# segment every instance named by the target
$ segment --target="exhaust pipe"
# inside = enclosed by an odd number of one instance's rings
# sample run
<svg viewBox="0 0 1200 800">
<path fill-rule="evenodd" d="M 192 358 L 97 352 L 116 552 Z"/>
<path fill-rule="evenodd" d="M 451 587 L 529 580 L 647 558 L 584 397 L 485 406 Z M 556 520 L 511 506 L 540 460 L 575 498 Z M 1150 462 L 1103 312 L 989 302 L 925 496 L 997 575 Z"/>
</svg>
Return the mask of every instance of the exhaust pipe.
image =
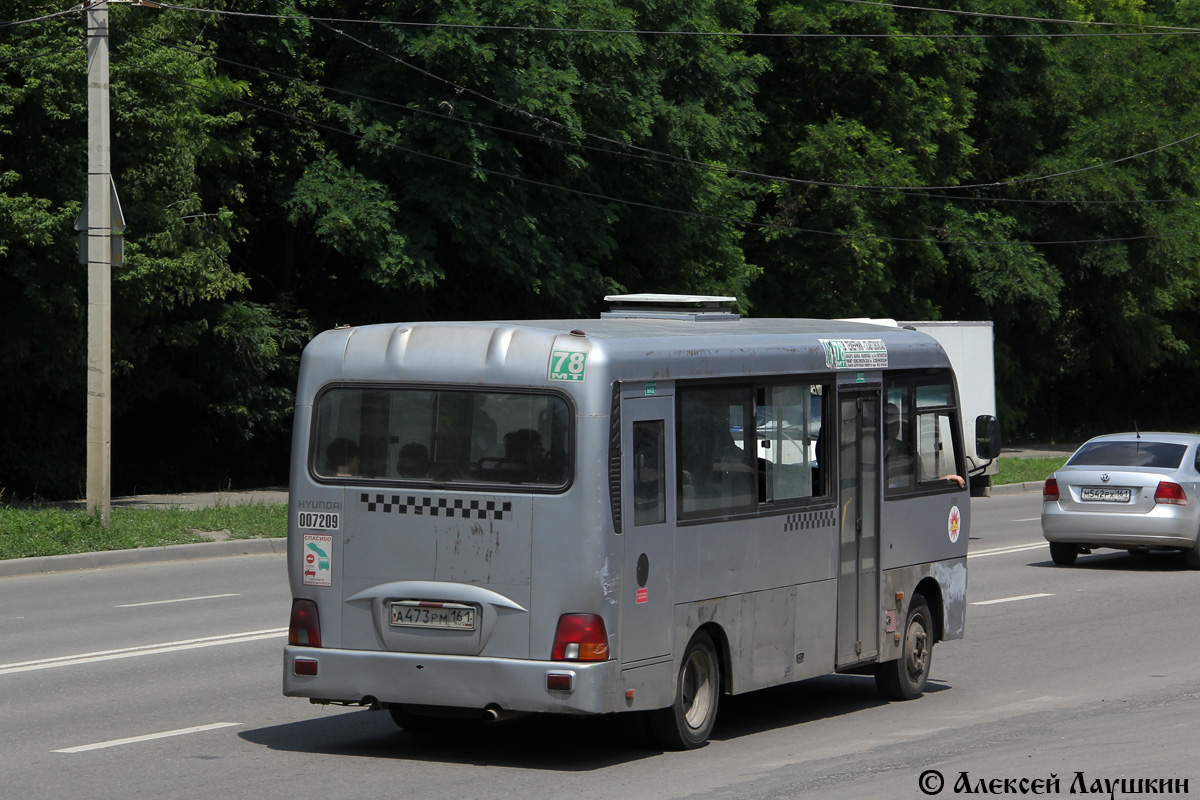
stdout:
<svg viewBox="0 0 1200 800">
<path fill-rule="evenodd" d="M 512 711 L 506 710 L 495 704 L 487 706 L 483 711 L 483 722 L 493 722 L 517 718 L 526 716 L 527 712 Z"/>
</svg>

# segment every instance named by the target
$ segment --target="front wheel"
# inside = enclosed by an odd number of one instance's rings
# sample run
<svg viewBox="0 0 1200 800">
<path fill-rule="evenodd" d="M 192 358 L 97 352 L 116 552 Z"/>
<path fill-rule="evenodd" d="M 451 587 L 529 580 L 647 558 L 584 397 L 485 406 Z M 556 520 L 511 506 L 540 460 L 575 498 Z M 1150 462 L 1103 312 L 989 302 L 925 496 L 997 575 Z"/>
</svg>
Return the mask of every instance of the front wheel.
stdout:
<svg viewBox="0 0 1200 800">
<path fill-rule="evenodd" d="M 933 640 L 932 620 L 928 605 L 922 596 L 916 595 L 910 604 L 904 629 L 900 659 L 877 664 L 875 675 L 877 686 L 882 695 L 888 700 L 912 700 L 922 695 L 926 687 L 931 667 Z"/>
<path fill-rule="evenodd" d="M 665 748 L 681 750 L 696 749 L 707 742 L 715 722 L 720 692 L 720 667 L 715 648 L 709 635 L 701 631 L 695 634 L 685 651 L 677 680 L 675 702 L 669 707 L 648 713 L 649 727 L 656 741 Z"/>
<path fill-rule="evenodd" d="M 1061 566 L 1070 566 L 1075 562 L 1078 554 L 1078 549 L 1076 545 L 1071 543 L 1054 542 L 1050 542 L 1049 545 L 1051 557 L 1054 563 Z"/>
</svg>

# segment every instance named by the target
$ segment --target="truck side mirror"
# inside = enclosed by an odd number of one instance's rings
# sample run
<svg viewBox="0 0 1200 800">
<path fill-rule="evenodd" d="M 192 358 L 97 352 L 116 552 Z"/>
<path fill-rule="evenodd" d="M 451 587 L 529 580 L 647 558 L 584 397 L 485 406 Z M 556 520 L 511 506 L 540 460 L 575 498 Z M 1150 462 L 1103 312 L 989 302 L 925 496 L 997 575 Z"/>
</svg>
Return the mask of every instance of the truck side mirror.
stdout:
<svg viewBox="0 0 1200 800">
<path fill-rule="evenodd" d="M 975 425 L 976 453 L 978 458 L 989 461 L 998 457 L 1001 451 L 1001 434 L 999 422 L 993 415 L 981 415 L 976 417 Z"/>
</svg>

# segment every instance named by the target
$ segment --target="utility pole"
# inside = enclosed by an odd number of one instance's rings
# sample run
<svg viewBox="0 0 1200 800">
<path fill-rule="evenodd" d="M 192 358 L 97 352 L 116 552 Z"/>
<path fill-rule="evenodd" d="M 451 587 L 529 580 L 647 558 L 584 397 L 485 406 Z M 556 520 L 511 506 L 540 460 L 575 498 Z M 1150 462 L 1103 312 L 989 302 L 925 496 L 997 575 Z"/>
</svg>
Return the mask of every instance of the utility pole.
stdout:
<svg viewBox="0 0 1200 800">
<path fill-rule="evenodd" d="M 110 128 L 108 0 L 87 1 L 88 113 L 88 189 L 87 208 L 88 330 L 87 363 L 87 471 L 86 502 L 88 513 L 99 514 L 104 528 L 110 527 L 111 507 L 111 334 L 112 194 Z"/>
</svg>

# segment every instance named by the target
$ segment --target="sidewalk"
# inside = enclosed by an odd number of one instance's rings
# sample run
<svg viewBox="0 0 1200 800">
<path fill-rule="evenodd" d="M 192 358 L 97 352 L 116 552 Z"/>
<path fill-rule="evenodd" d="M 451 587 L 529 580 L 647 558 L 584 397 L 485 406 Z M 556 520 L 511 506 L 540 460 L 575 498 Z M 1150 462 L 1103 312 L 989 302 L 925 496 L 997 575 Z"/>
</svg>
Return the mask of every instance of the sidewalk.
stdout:
<svg viewBox="0 0 1200 800">
<path fill-rule="evenodd" d="M 267 489 L 232 492 L 200 492 L 176 494 L 148 494 L 111 498 L 111 505 L 115 508 L 171 508 L 175 507 L 187 509 L 207 508 L 220 505 L 283 504 L 288 503 L 288 491 L 282 488 L 269 488 Z M 83 508 L 85 501 L 79 500 L 62 504 L 64 508 Z"/>
</svg>

